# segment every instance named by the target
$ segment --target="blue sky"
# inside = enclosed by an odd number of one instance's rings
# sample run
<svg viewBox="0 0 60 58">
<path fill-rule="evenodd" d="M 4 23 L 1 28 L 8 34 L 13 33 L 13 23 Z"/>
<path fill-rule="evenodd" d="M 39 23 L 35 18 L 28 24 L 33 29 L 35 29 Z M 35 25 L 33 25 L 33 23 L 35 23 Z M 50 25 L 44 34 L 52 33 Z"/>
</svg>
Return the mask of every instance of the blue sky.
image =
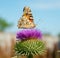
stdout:
<svg viewBox="0 0 60 58">
<path fill-rule="evenodd" d="M 6 30 L 10 32 L 14 32 L 18 31 L 17 24 L 17 22 L 22 15 L 23 14 L 23 10 L 24 6 L 29 6 L 31 8 L 34 19 L 36 26 L 36 28 L 41 30 L 43 32 L 50 32 L 52 34 L 58 34 L 60 31 L 60 0 L 0 0 L 0 17 L 6 18 L 5 19 L 9 22 L 11 22 L 15 25 L 11 28 L 10 28 Z"/>
</svg>

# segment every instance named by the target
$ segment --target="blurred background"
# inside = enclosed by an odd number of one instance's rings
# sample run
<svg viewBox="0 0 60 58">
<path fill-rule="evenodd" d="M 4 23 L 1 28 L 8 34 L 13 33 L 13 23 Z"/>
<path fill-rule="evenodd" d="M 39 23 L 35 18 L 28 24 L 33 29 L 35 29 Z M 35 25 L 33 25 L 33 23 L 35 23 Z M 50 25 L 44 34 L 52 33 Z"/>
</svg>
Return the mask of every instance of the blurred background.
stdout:
<svg viewBox="0 0 60 58">
<path fill-rule="evenodd" d="M 34 21 L 36 25 L 36 29 L 38 29 L 42 31 L 43 35 L 43 41 L 46 41 L 47 52 L 47 56 L 46 54 L 43 58 L 60 58 L 60 0 L 0 0 L 0 58 L 9 58 L 13 56 L 14 56 L 14 52 L 13 49 L 14 45 L 16 42 L 16 37 L 15 39 L 16 35 L 17 30 L 18 32 L 17 24 L 19 19 L 22 15 L 23 14 L 23 10 L 24 6 L 29 6 L 31 8 L 34 19 Z"/>
</svg>

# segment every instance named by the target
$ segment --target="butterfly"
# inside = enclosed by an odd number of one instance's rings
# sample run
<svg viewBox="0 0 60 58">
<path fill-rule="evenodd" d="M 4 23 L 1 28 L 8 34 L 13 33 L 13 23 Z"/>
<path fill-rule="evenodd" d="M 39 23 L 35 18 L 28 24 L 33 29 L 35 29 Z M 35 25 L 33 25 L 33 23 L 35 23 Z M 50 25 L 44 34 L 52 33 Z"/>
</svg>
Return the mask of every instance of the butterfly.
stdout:
<svg viewBox="0 0 60 58">
<path fill-rule="evenodd" d="M 24 7 L 23 12 L 23 14 L 21 18 L 19 19 L 18 24 L 18 28 L 23 28 L 27 29 L 30 28 L 34 28 L 35 26 L 34 21 L 31 10 L 29 7 Z"/>
</svg>

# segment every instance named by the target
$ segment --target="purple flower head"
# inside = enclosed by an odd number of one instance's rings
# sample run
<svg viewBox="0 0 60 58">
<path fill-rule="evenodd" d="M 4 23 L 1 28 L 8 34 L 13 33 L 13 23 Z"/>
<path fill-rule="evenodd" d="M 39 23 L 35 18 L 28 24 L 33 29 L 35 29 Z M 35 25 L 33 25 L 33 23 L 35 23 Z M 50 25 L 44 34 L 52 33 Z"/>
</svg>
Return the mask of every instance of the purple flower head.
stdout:
<svg viewBox="0 0 60 58">
<path fill-rule="evenodd" d="M 33 38 L 41 39 L 42 38 L 42 34 L 39 30 L 33 29 L 27 29 L 17 32 L 17 34 L 16 38 L 20 40 L 24 40 L 28 39 Z"/>
</svg>

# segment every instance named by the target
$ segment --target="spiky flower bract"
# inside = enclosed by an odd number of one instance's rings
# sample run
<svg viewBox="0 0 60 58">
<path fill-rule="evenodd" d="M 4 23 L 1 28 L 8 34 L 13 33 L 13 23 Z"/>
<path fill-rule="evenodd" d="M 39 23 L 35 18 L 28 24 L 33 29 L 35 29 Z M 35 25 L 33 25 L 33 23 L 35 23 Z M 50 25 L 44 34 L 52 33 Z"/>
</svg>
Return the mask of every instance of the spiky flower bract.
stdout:
<svg viewBox="0 0 60 58">
<path fill-rule="evenodd" d="M 42 38 L 42 34 L 41 31 L 34 29 L 28 29 L 26 30 L 27 29 L 17 32 L 17 34 L 16 38 L 20 40 L 24 40 L 34 38 L 41 39 Z"/>
<path fill-rule="evenodd" d="M 32 40 L 28 40 L 21 42 L 17 42 L 15 48 L 16 54 L 23 55 L 40 55 L 44 54 L 45 50 L 46 50 L 45 45 L 42 41 L 37 39 L 38 40 L 34 39 L 30 39 Z"/>
</svg>

